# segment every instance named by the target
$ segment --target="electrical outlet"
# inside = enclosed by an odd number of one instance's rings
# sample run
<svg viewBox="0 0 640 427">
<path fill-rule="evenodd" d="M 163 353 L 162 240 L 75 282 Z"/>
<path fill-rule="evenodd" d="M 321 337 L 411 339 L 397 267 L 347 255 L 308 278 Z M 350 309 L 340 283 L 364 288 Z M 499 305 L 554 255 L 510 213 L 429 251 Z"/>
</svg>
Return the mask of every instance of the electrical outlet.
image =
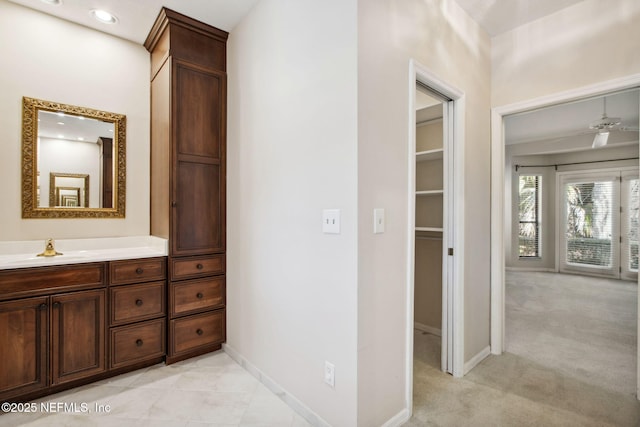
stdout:
<svg viewBox="0 0 640 427">
<path fill-rule="evenodd" d="M 331 363 L 327 361 L 325 361 L 324 378 L 324 382 L 333 388 L 335 387 L 335 366 Z"/>
</svg>

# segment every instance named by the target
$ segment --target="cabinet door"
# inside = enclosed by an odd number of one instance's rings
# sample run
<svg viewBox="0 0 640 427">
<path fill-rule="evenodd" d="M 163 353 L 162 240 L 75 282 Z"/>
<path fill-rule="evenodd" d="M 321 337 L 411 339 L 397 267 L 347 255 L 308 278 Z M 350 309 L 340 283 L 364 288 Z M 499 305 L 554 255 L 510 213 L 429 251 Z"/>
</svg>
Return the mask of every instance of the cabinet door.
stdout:
<svg viewBox="0 0 640 427">
<path fill-rule="evenodd" d="M 51 327 L 52 337 L 51 347 L 52 367 L 52 384 L 58 384 L 90 376 L 105 371 L 105 289 L 59 295 L 51 297 L 52 305 Z"/>
<path fill-rule="evenodd" d="M 0 401 L 13 396 L 41 389 L 47 387 L 47 369 L 48 301 L 48 297 L 37 297 L 24 299 L 10 302 L 0 303 Z"/>
<path fill-rule="evenodd" d="M 172 256 L 206 254 L 220 252 L 225 250 L 225 175 L 226 74 L 189 64 L 175 59 L 174 66 L 173 99 L 174 155 L 173 159 L 174 173 L 172 184 L 172 223 L 171 242 Z"/>
</svg>

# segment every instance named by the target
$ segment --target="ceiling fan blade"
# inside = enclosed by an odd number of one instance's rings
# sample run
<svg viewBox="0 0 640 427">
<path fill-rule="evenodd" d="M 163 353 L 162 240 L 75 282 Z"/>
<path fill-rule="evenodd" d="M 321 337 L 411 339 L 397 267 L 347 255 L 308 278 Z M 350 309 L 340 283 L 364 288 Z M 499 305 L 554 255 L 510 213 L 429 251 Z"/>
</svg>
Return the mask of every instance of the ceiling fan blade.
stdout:
<svg viewBox="0 0 640 427">
<path fill-rule="evenodd" d="M 609 137 L 609 132 L 600 132 L 595 135 L 594 140 L 592 146 L 592 148 L 597 148 L 602 147 L 606 145 Z"/>
</svg>

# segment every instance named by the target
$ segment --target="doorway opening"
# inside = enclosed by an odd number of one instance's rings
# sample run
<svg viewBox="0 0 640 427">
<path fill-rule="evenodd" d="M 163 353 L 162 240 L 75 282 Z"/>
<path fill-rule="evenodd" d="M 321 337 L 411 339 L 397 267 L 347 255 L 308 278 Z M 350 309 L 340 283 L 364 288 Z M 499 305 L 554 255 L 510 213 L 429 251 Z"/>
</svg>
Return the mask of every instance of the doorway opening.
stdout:
<svg viewBox="0 0 640 427">
<path fill-rule="evenodd" d="M 637 391 L 637 336 L 638 166 L 639 76 L 519 104 L 495 109 L 492 113 L 492 330 L 491 338 L 492 353 L 499 354 L 506 351 L 534 359 L 541 365 L 573 375 L 585 374 L 585 382 L 596 381 L 600 372 L 613 376 L 613 363 L 626 368 L 618 373 L 621 379 L 633 377 L 632 390 Z M 622 382 L 602 377 L 602 385 L 611 388 L 619 387 Z M 594 357 L 593 369 L 580 363 L 589 358 L 590 352 Z M 605 317 L 621 323 L 615 328 L 608 328 Z M 577 341 L 562 350 L 562 344 L 568 340 Z M 609 359 L 603 366 L 597 367 L 598 359 Z M 623 348 L 626 354 L 624 362 L 618 360 Z M 573 125 L 582 121 L 581 129 L 569 129 Z M 601 122 L 608 122 L 604 128 L 597 127 Z M 596 335 L 604 335 L 599 342 Z"/>
<path fill-rule="evenodd" d="M 437 77 L 421 65 L 410 61 L 409 109 L 410 113 L 408 149 L 408 236 L 406 351 L 406 400 L 410 418 L 413 406 L 414 354 L 414 338 L 427 338 L 415 342 L 416 349 L 427 353 L 436 368 L 460 378 L 464 372 L 463 289 L 464 241 L 463 193 L 464 171 L 464 94 Z"/>
</svg>

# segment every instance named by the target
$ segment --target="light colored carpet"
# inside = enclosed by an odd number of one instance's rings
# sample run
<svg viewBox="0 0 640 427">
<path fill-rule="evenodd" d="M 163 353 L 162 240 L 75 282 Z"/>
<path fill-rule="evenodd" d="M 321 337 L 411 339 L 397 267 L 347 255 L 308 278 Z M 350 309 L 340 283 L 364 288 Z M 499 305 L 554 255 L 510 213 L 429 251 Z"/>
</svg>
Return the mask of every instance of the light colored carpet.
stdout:
<svg viewBox="0 0 640 427">
<path fill-rule="evenodd" d="M 582 277 L 575 276 L 553 278 L 545 273 L 507 273 L 507 354 L 488 357 L 461 380 L 440 372 L 440 338 L 418 331 L 414 332 L 414 398 L 413 417 L 405 426 L 640 426 L 640 406 L 635 396 L 635 358 L 629 363 L 629 350 L 635 354 L 636 293 L 632 283 L 609 281 L 591 288 Z M 552 357 L 554 353 L 574 358 L 560 363 Z M 546 292 L 535 283 L 540 280 L 551 289 Z M 524 318 L 537 327 L 524 325 Z M 565 278 L 570 283 L 560 289 Z M 547 344 L 557 345 L 553 351 Z"/>
<path fill-rule="evenodd" d="M 506 279 L 506 351 L 563 374 L 611 391 L 626 394 L 635 394 L 636 388 L 637 286 L 635 282 L 542 272 L 507 272 Z"/>
</svg>

